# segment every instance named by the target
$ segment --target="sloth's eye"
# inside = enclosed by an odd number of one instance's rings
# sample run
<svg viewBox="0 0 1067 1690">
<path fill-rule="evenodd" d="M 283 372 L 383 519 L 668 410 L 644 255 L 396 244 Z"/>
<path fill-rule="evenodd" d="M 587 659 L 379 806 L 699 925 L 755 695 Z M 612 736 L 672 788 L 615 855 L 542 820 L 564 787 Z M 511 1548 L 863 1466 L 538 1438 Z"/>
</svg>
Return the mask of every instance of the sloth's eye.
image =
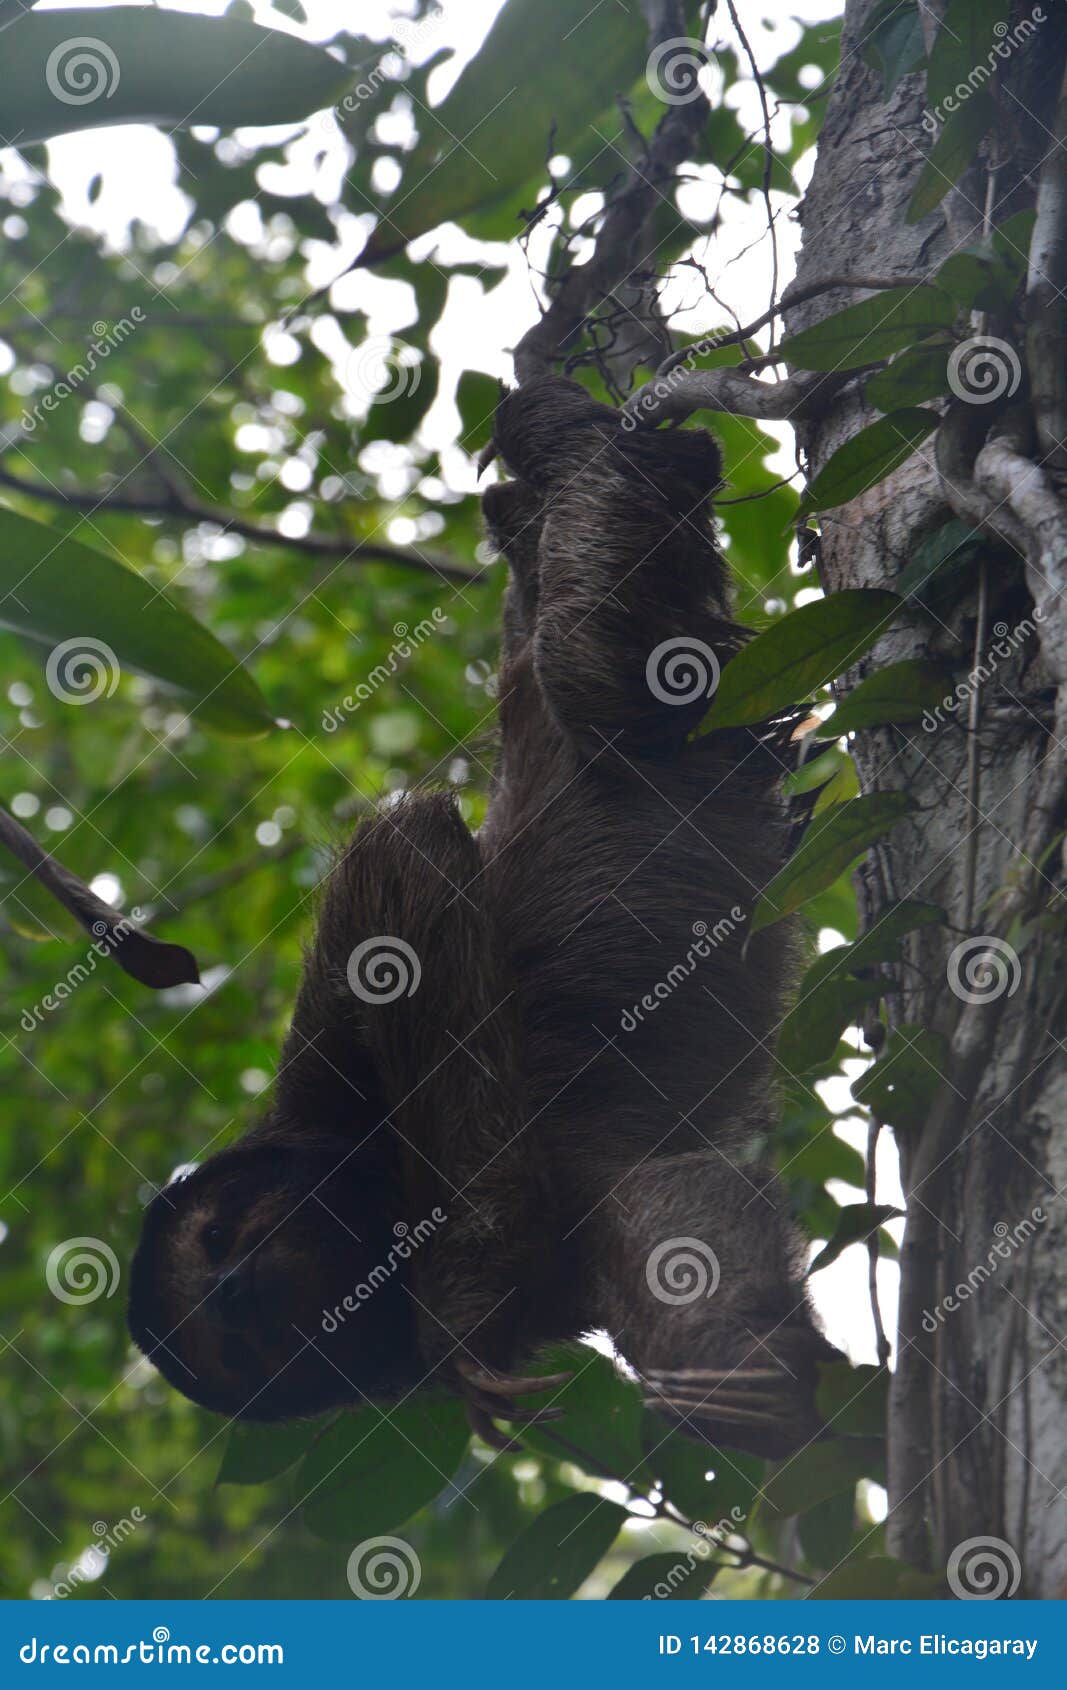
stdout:
<svg viewBox="0 0 1067 1690">
<path fill-rule="evenodd" d="M 226 1253 L 227 1231 L 221 1224 L 211 1224 L 205 1228 L 202 1234 L 202 1242 L 206 1253 L 212 1261 L 219 1261 Z"/>
</svg>

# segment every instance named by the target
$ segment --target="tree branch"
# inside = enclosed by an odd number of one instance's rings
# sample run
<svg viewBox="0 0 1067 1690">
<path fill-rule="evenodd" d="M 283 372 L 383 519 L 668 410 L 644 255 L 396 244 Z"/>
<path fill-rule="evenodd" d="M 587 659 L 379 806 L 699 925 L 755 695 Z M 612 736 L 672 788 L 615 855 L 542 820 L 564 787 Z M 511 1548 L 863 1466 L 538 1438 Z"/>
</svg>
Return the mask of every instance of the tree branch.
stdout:
<svg viewBox="0 0 1067 1690">
<path fill-rule="evenodd" d="M 549 370 L 576 340 L 591 313 L 639 268 L 649 257 L 644 248 L 643 231 L 680 165 L 694 152 L 709 112 L 707 99 L 701 91 L 684 103 L 670 105 L 658 124 L 641 163 L 633 165 L 624 184 L 605 209 L 591 259 L 584 265 L 572 268 L 563 276 L 546 311 L 537 323 L 523 335 L 514 351 L 514 367 L 520 384 Z M 650 53 L 668 40 L 687 38 L 683 0 L 642 0 L 648 22 Z"/>
<path fill-rule="evenodd" d="M 95 895 L 89 886 L 44 850 L 35 839 L 8 811 L 0 809 L 0 844 L 13 854 L 62 906 L 69 911 L 96 942 L 98 953 L 111 957 L 126 972 L 143 984 L 158 989 L 186 982 L 199 982 L 199 972 L 195 959 L 184 947 L 154 938 Z"/>
<path fill-rule="evenodd" d="M 440 579 L 464 583 L 482 580 L 483 572 L 465 569 L 436 554 L 409 551 L 384 542 L 311 534 L 293 538 L 222 507 L 201 502 L 172 486 L 158 496 L 136 496 L 84 488 L 54 487 L 21 478 L 0 466 L 0 484 L 30 498 L 56 505 L 92 512 L 120 512 L 144 517 L 208 523 L 260 544 L 292 550 L 311 557 L 348 562 L 379 561 L 417 570 Z"/>
</svg>

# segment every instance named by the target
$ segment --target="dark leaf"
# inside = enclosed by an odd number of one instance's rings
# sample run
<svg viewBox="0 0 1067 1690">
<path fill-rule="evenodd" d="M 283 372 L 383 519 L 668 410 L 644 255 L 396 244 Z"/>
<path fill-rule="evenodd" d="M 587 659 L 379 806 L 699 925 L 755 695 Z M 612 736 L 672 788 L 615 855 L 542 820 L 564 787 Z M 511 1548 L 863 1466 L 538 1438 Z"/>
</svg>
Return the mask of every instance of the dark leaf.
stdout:
<svg viewBox="0 0 1067 1690">
<path fill-rule="evenodd" d="M 843 1438 L 810 1444 L 769 1475 L 763 1487 L 763 1499 L 770 1512 L 785 1516 L 800 1514 L 825 1498 L 853 1491 L 860 1478 L 868 1478 L 884 1485 L 884 1441 L 878 1438 Z"/>
<path fill-rule="evenodd" d="M 865 394 L 870 403 L 884 413 L 921 404 L 949 393 L 948 356 L 953 343 L 946 339 L 907 348 L 885 369 L 870 376 L 865 383 Z"/>
<path fill-rule="evenodd" d="M 351 79 L 345 66 L 325 51 L 290 34 L 233 18 L 214 19 L 147 7 L 119 6 L 105 8 L 31 12 L 5 29 L 0 57 L 0 106 L 8 139 L 20 145 L 75 130 L 135 122 L 232 127 L 295 122 L 333 103 Z"/>
<path fill-rule="evenodd" d="M 985 91 L 975 95 L 948 117 L 923 167 L 907 210 L 906 219 L 909 224 L 917 223 L 937 206 L 947 191 L 959 181 L 976 158 L 979 145 L 994 119 L 995 109 L 991 96 Z"/>
<path fill-rule="evenodd" d="M 608 1594 L 609 1599 L 632 1600 L 662 1600 L 697 1599 L 708 1588 L 718 1570 L 710 1556 L 709 1545 L 695 1545 L 691 1553 L 682 1550 L 662 1552 L 645 1557 L 633 1564 Z"/>
<path fill-rule="evenodd" d="M 852 864 L 869 844 L 914 810 L 913 801 L 902 792 L 873 793 L 836 806 L 810 825 L 793 857 L 769 883 L 756 906 L 750 931 L 757 931 L 776 922 L 802 905 L 808 898 L 832 884 Z"/>
<path fill-rule="evenodd" d="M 218 1484 L 254 1485 L 264 1483 L 281 1475 L 306 1453 L 318 1430 L 314 1424 L 307 1422 L 280 1424 L 237 1421 L 231 1427 L 217 1480 Z"/>
<path fill-rule="evenodd" d="M 845 504 L 885 478 L 903 463 L 941 420 L 935 412 L 920 408 L 906 408 L 891 413 L 861 430 L 834 453 L 805 492 L 802 505 L 804 511 L 829 509 Z"/>
<path fill-rule="evenodd" d="M 904 723 L 921 719 L 927 709 L 936 707 L 945 696 L 948 670 L 924 660 L 905 660 L 876 671 L 867 677 L 839 703 L 833 714 L 815 730 L 816 738 L 833 737 L 887 723 Z"/>
<path fill-rule="evenodd" d="M 614 1541 L 627 1516 L 623 1507 L 588 1493 L 578 1493 L 544 1510 L 509 1548 L 489 1582 L 486 1593 L 489 1599 L 562 1599 L 569 1598 L 595 1568 Z"/>
<path fill-rule="evenodd" d="M 947 1060 L 947 1048 L 942 1034 L 918 1026 L 905 1024 L 893 1030 L 881 1055 L 868 1071 L 852 1084 L 852 1096 L 898 1130 L 917 1129 L 924 1125 L 931 1104 L 943 1079 Z"/>
<path fill-rule="evenodd" d="M 744 647 L 724 668 L 714 700 L 704 724 L 704 731 L 759 722 L 817 692 L 864 654 L 894 618 L 902 602 L 895 594 L 871 589 L 845 589 L 787 614 Z"/>
<path fill-rule="evenodd" d="M 871 1365 L 853 1366 L 847 1362 L 820 1365 L 816 1399 L 818 1413 L 837 1435 L 884 1437 L 887 1423 L 890 1374 L 887 1369 Z"/>
<path fill-rule="evenodd" d="M 783 340 L 779 349 L 782 357 L 797 368 L 820 371 L 857 368 L 884 359 L 932 333 L 952 326 L 957 310 L 951 298 L 935 286 L 889 288 L 864 299 Z"/>
<path fill-rule="evenodd" d="M 903 1212 L 890 1205 L 847 1204 L 841 1208 L 835 1233 L 814 1259 L 808 1269 L 808 1277 L 829 1266 L 851 1245 L 864 1240 L 887 1220 L 901 1217 Z"/>
<path fill-rule="evenodd" d="M 447 1487 L 469 1441 L 469 1431 L 462 1408 L 457 1399 L 418 1393 L 385 1413 L 372 1404 L 343 1417 L 315 1443 L 301 1466 L 298 1482 L 305 1522 L 315 1534 L 331 1541 L 351 1543 L 395 1529 Z"/>
</svg>

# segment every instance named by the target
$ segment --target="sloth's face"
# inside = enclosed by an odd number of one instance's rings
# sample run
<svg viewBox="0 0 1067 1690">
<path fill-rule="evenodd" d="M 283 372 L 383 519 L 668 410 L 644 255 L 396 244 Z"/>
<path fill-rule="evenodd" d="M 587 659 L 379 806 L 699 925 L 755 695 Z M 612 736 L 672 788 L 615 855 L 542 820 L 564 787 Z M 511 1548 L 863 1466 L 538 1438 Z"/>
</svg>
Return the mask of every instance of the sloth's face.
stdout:
<svg viewBox="0 0 1067 1690">
<path fill-rule="evenodd" d="M 370 1395 L 389 1395 L 416 1375 L 413 1308 L 402 1263 L 382 1272 L 393 1236 L 390 1216 L 361 1214 L 360 1194 L 344 1163 L 333 1156 L 262 1146 L 225 1152 L 158 1194 L 147 1212 L 142 1239 L 131 1268 L 129 1323 L 134 1340 L 171 1383 L 201 1406 L 243 1419 L 276 1420 L 311 1414 Z M 374 1294 L 356 1297 L 370 1282 Z"/>
</svg>

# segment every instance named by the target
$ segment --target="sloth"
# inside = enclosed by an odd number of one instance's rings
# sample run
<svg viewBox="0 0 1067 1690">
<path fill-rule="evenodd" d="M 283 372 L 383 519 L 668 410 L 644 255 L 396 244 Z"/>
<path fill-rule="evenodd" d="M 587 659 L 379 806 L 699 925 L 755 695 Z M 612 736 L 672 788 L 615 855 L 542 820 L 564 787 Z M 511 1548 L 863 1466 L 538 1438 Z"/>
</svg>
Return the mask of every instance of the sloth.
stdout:
<svg viewBox="0 0 1067 1690">
<path fill-rule="evenodd" d="M 171 1383 L 194 1401 L 227 1416 L 274 1421 L 440 1386 L 461 1394 L 471 1423 L 491 1444 L 510 1446 L 498 1420 L 518 1425 L 565 1411 L 569 1375 L 538 1373 L 535 1357 L 548 1344 L 603 1331 L 653 1407 L 693 1436 L 777 1458 L 823 1432 L 813 1401 L 819 1363 L 840 1358 L 818 1329 L 804 1286 L 802 1251 L 775 1178 L 757 1159 L 776 1118 L 769 1044 L 792 973 L 787 923 L 747 936 L 747 914 L 784 859 L 787 821 L 779 791 L 784 728 L 698 733 L 719 671 L 746 639 L 730 615 L 727 567 L 713 536 L 710 502 L 722 468 L 716 443 L 703 430 L 628 431 L 621 414 L 564 377 L 542 376 L 501 398 L 489 450 L 509 473 L 483 496 L 487 534 L 509 564 L 499 681 L 499 743 L 484 824 L 472 835 L 449 794 L 411 793 L 363 824 L 328 872 L 269 1112 L 244 1137 L 153 1198 L 131 1272 L 129 1323 L 135 1341 Z M 538 1411 L 521 1399 L 538 1391 L 553 1399 Z"/>
</svg>

